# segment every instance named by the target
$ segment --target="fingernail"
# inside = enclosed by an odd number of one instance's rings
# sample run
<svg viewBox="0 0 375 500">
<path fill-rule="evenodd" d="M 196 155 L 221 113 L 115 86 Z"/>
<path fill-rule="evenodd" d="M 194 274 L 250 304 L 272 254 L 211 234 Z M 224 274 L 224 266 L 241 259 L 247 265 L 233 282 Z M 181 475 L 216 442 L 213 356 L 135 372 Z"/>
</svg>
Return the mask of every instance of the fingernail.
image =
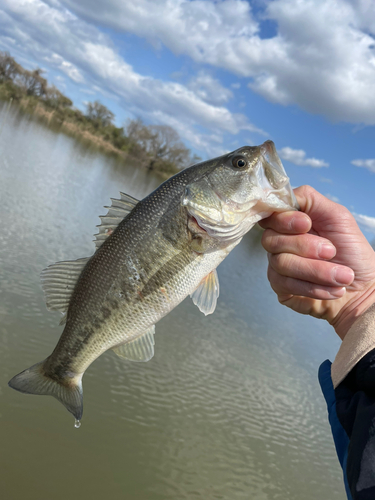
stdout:
<svg viewBox="0 0 375 500">
<path fill-rule="evenodd" d="M 323 243 L 319 245 L 318 250 L 318 257 L 324 259 L 329 259 L 333 258 L 336 253 L 336 250 L 334 246 L 330 244 L 327 243 Z"/>
<path fill-rule="evenodd" d="M 346 292 L 346 288 L 344 287 L 341 288 L 330 292 L 332 296 L 339 298 L 343 296 Z"/>
<path fill-rule="evenodd" d="M 336 267 L 333 270 L 333 278 L 336 282 L 337 284 L 342 285 L 346 285 L 351 284 L 354 278 L 354 273 L 350 268 Z"/>
<path fill-rule="evenodd" d="M 289 228 L 294 231 L 298 233 L 304 233 L 309 230 L 310 226 L 310 220 L 307 215 L 303 216 L 302 217 L 300 213 L 299 215 L 293 218 L 289 223 Z"/>
</svg>

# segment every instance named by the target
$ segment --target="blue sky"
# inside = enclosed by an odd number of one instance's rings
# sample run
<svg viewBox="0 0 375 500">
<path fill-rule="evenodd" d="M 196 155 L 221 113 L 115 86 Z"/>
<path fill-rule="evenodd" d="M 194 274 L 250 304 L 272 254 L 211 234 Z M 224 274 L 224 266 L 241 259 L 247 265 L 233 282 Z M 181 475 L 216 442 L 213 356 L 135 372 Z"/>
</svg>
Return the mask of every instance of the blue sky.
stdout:
<svg viewBox="0 0 375 500">
<path fill-rule="evenodd" d="M 260 144 L 269 138 L 274 141 L 293 185 L 308 184 L 351 209 L 367 238 L 375 239 L 375 1 L 371 0 L 131 0 L 0 0 L 0 49 L 8 51 L 27 68 L 41 67 L 45 70 L 47 79 L 72 99 L 77 107 L 83 110 L 85 101 L 99 99 L 115 113 L 118 125 L 122 125 L 126 119 L 140 116 L 146 123 L 167 124 L 176 128 L 184 142 L 205 160 L 244 145 Z"/>
</svg>

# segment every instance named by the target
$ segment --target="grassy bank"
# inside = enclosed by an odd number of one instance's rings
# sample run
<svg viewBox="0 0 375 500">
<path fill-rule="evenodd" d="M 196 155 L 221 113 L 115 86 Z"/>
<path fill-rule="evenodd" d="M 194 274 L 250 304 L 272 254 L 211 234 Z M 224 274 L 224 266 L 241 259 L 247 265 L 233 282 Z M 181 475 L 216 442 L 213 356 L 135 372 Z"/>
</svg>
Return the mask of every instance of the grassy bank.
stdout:
<svg viewBox="0 0 375 500">
<path fill-rule="evenodd" d="M 129 160 L 139 168 L 152 170 L 166 178 L 198 160 L 182 142 L 174 129 L 165 125 L 146 125 L 140 119 L 128 121 L 123 127 L 115 127 L 115 116 L 108 108 L 98 101 L 87 103 L 85 113 L 74 107 L 72 101 L 54 86 L 49 85 L 47 81 L 43 76 L 43 71 L 38 68 L 32 71 L 27 70 L 17 63 L 8 53 L 0 51 L 0 100 L 16 103 L 26 112 L 39 118 L 47 126 L 58 126 L 61 131 L 69 135 L 89 142 L 108 152 L 115 153 L 124 160 Z"/>
</svg>

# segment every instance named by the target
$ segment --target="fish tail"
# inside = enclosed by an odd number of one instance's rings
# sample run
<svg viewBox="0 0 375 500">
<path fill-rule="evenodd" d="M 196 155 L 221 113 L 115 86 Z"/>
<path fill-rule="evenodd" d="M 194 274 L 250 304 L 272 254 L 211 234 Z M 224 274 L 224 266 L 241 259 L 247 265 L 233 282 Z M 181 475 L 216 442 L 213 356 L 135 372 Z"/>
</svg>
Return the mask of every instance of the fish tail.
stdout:
<svg viewBox="0 0 375 500">
<path fill-rule="evenodd" d="M 9 381 L 8 385 L 15 390 L 28 394 L 45 395 L 51 395 L 61 402 L 69 412 L 73 414 L 76 420 L 81 420 L 83 412 L 83 394 L 81 376 L 71 376 L 63 378 L 52 377 L 45 372 L 44 367 L 45 360 L 34 365 L 15 376 Z"/>
</svg>

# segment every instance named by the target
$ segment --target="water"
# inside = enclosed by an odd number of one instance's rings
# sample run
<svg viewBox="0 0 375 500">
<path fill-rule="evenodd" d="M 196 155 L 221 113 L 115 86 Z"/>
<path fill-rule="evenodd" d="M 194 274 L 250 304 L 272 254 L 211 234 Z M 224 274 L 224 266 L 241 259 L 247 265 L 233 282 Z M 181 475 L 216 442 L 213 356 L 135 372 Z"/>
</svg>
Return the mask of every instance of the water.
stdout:
<svg viewBox="0 0 375 500">
<path fill-rule="evenodd" d="M 125 362 L 111 353 L 105 353 L 88 370 L 84 378 L 85 407 L 82 427 L 76 431 L 70 414 L 54 398 L 24 395 L 7 388 L 7 382 L 16 373 L 43 359 L 52 351 L 62 330 L 59 314 L 47 312 L 39 282 L 39 272 L 54 261 L 86 257 L 94 251 L 92 236 L 110 197 L 117 197 L 120 190 L 141 198 L 158 186 L 159 179 L 81 145 L 66 136 L 51 131 L 17 114 L 12 107 L 2 128 L 0 139 L 0 188 L 1 210 L 0 250 L 0 416 L 1 468 L 0 497 L 8 500 L 75 499 L 177 500 L 181 499 L 224 500 L 287 500 L 345 499 L 345 494 L 316 374 L 319 364 L 325 359 L 334 357 L 339 344 L 329 326 L 311 318 L 299 316 L 279 305 L 266 280 L 267 258 L 259 243 L 259 234 L 255 228 L 219 267 L 220 293 L 217 311 L 205 318 L 189 299 L 156 325 L 155 356 L 149 363 Z"/>
</svg>

